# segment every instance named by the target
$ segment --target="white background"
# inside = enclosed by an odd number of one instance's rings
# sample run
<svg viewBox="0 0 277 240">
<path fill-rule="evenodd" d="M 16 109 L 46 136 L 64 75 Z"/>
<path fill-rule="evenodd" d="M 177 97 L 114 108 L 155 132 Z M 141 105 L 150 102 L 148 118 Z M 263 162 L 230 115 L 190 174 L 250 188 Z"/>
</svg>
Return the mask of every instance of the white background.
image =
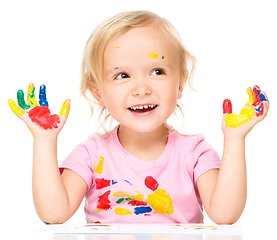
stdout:
<svg viewBox="0 0 277 240">
<path fill-rule="evenodd" d="M 276 119 L 277 43 L 276 27 L 277 23 L 276 6 L 275 1 L 236 1 L 204 1 L 193 0 L 177 1 L 173 0 L 129 1 L 125 0 L 109 1 L 26 1 L 0 1 L 0 23 L 1 35 L 0 39 L 1 127 L 1 149 L 0 182 L 1 186 L 0 211 L 1 228 L 7 228 L 17 222 L 17 231 L 30 231 L 42 225 L 35 211 L 32 200 L 31 178 L 32 172 L 32 136 L 26 126 L 10 110 L 7 101 L 10 97 L 16 101 L 16 93 L 19 88 L 26 92 L 29 83 L 34 83 L 37 87 L 41 84 L 47 85 L 47 96 L 52 113 L 58 113 L 64 100 L 69 97 L 72 101 L 72 108 L 66 125 L 59 136 L 58 149 L 58 158 L 60 163 L 72 149 L 96 130 L 94 120 L 89 120 L 89 107 L 79 94 L 79 75 L 82 52 L 89 35 L 96 25 L 106 18 L 121 11 L 143 9 L 150 10 L 169 20 L 179 31 L 187 48 L 194 54 L 198 61 L 198 67 L 193 86 L 200 92 L 194 92 L 188 89 L 184 92 L 182 101 L 185 105 L 186 122 L 181 132 L 187 134 L 202 133 L 221 156 L 223 145 L 223 137 L 221 129 L 222 103 L 225 98 L 231 98 L 233 105 L 233 112 L 238 113 L 243 105 L 248 101 L 247 87 L 257 84 L 267 93 L 270 101 L 270 110 L 265 120 L 257 125 L 248 136 L 246 142 L 246 149 L 248 176 L 248 198 L 245 210 L 237 224 L 241 225 L 245 232 L 254 236 L 263 233 L 263 226 L 266 226 L 269 234 L 275 223 L 277 197 L 276 184 L 277 159 L 276 155 L 277 141 Z M 83 204 L 68 223 L 85 223 Z M 169 123 L 178 128 L 181 123 L 181 119 L 172 118 Z M 204 223 L 212 223 L 207 216 Z"/>
</svg>

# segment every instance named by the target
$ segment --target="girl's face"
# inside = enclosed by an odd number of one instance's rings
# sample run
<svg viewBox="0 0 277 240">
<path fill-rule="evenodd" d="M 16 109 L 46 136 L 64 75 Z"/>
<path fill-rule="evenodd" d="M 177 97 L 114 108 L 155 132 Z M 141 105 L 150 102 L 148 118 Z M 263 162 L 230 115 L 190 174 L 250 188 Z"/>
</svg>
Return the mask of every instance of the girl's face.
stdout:
<svg viewBox="0 0 277 240">
<path fill-rule="evenodd" d="M 106 106 L 112 117 L 121 124 L 121 126 L 137 132 L 144 133 L 153 131 L 163 124 L 173 112 L 177 103 L 177 99 L 181 98 L 182 80 L 180 74 L 180 58 L 176 47 L 169 41 L 164 33 L 159 29 L 150 27 L 134 28 L 123 35 L 110 41 L 107 45 L 104 54 L 104 82 L 103 87 L 100 92 L 100 97 L 99 102 L 101 106 Z"/>
</svg>

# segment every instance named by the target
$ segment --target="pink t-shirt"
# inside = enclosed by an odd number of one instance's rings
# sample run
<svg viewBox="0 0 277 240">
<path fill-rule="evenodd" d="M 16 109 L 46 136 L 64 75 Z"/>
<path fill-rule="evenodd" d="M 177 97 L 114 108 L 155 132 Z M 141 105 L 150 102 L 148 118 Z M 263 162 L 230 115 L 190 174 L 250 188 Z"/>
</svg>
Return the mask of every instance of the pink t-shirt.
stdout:
<svg viewBox="0 0 277 240">
<path fill-rule="evenodd" d="M 196 185 L 196 181 L 200 175 L 211 169 L 220 169 L 220 158 L 213 148 L 206 142 L 201 134 L 195 135 L 183 135 L 177 132 L 170 134 L 164 151 L 158 159 L 150 162 L 144 162 L 124 150 L 119 141 L 117 134 L 118 125 L 108 136 L 104 137 L 97 133 L 90 136 L 87 140 L 76 147 L 61 164 L 60 169 L 67 168 L 72 170 L 82 177 L 88 185 L 88 190 L 86 194 L 85 212 L 88 223 L 98 222 L 107 223 L 203 223 L 203 212 L 202 203 Z"/>
</svg>

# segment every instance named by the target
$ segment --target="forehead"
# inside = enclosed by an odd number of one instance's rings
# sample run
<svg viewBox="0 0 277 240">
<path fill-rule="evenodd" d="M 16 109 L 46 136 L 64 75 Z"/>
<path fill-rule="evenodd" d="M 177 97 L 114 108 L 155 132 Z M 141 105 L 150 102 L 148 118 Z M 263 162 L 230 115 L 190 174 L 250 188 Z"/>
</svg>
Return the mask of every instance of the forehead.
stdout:
<svg viewBox="0 0 277 240">
<path fill-rule="evenodd" d="M 124 34 L 118 37 L 111 39 L 108 43 L 105 49 L 104 56 L 104 62 L 112 60 L 119 59 L 123 60 L 125 59 L 129 61 L 133 58 L 138 60 L 142 57 L 149 57 L 149 54 L 153 53 L 161 57 L 164 56 L 168 60 L 176 59 L 179 56 L 177 48 L 173 42 L 168 35 L 164 33 L 161 29 L 151 26 L 144 27 L 134 28 L 130 30 Z"/>
</svg>

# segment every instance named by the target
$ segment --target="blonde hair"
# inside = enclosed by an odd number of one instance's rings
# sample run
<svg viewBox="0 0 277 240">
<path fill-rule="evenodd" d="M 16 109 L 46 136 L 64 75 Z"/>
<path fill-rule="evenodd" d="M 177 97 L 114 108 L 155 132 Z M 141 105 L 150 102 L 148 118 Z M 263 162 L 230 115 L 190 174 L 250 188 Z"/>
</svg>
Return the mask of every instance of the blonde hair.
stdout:
<svg viewBox="0 0 277 240">
<path fill-rule="evenodd" d="M 156 27 L 164 31 L 164 32 L 173 42 L 179 50 L 181 58 L 180 69 L 181 78 L 185 79 L 183 86 L 187 83 L 193 90 L 192 82 L 195 69 L 196 61 L 195 57 L 186 49 L 182 42 L 180 35 L 171 23 L 167 20 L 150 11 L 127 11 L 115 15 L 105 20 L 94 29 L 86 44 L 83 54 L 81 70 L 81 80 L 80 89 L 81 93 L 88 101 L 91 107 L 92 115 L 93 115 L 95 106 L 99 106 L 100 109 L 99 118 L 100 127 L 107 133 L 106 124 L 110 115 L 105 107 L 100 107 L 92 94 L 92 89 L 94 88 L 101 89 L 103 82 L 103 59 L 105 48 L 108 43 L 112 38 L 120 36 L 124 34 L 133 28 L 141 27 L 145 27 L 152 24 Z M 181 107 L 177 102 L 177 107 L 180 111 L 183 117 L 185 117 Z"/>
</svg>

